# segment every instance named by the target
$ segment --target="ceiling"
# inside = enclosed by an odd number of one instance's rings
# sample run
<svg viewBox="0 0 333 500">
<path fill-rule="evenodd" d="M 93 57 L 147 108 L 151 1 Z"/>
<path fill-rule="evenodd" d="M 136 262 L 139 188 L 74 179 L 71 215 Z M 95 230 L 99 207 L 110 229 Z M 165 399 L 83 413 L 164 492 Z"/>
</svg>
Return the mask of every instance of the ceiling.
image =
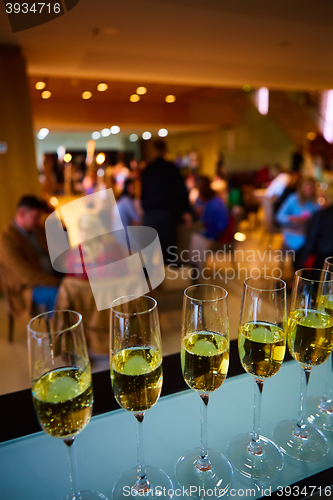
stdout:
<svg viewBox="0 0 333 500">
<path fill-rule="evenodd" d="M 120 0 L 112 2 L 108 0 L 80 0 L 77 6 L 63 16 L 44 25 L 13 34 L 2 1 L 0 7 L 0 44 L 15 44 L 21 46 L 26 59 L 28 72 L 31 77 L 54 77 L 83 80 L 103 80 L 123 82 L 133 81 L 137 84 L 157 83 L 165 85 L 174 84 L 191 86 L 240 87 L 245 83 L 256 87 L 265 85 L 277 89 L 325 89 L 333 87 L 333 2 L 326 0 L 281 0 L 277 2 L 239 0 L 235 1 L 217 0 Z M 69 86 L 61 91 L 69 98 L 75 86 Z M 118 91 L 127 95 L 131 85 Z"/>
</svg>

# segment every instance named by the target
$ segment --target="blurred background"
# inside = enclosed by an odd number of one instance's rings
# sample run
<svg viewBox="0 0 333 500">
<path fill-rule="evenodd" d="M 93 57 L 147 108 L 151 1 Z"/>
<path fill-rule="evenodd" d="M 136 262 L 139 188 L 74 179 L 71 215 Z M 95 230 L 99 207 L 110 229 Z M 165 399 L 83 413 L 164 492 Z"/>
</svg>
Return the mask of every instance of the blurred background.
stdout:
<svg viewBox="0 0 333 500">
<path fill-rule="evenodd" d="M 323 257 L 313 241 L 332 240 L 326 224 L 332 224 L 333 144 L 333 48 L 332 30 L 333 6 L 324 0 L 269 3 L 259 0 L 254 3 L 187 0 L 146 0 L 114 2 L 81 0 L 74 9 L 46 24 L 13 34 L 3 6 L 0 18 L 0 231 L 17 221 L 17 206 L 22 196 L 33 195 L 42 200 L 44 218 L 54 210 L 85 195 L 112 188 L 119 204 L 124 225 L 145 224 L 156 228 L 163 241 L 166 210 L 172 219 L 171 240 L 176 248 L 172 262 L 163 245 L 166 279 L 152 294 L 158 300 L 165 355 L 179 351 L 183 288 L 195 282 L 213 282 L 228 289 L 231 338 L 237 338 L 239 308 L 243 281 L 252 270 L 282 277 L 290 288 L 295 268 L 317 262 Z M 29 387 L 26 336 L 27 319 L 13 310 L 8 274 L 10 267 L 2 252 L 0 242 L 0 265 L 4 266 L 0 304 L 0 394 Z M 82 292 L 65 287 L 63 276 L 58 287 L 67 293 L 66 305 L 81 306 L 94 370 L 107 369 L 108 319 L 105 313 L 96 320 L 96 312 L 84 307 L 77 297 Z M 149 169 L 159 158 L 165 161 L 159 168 L 174 177 L 168 192 L 162 176 L 151 176 Z M 320 226 L 320 235 L 314 236 L 312 216 L 318 211 L 328 223 Z M 166 196 L 165 206 L 159 206 L 156 197 Z M 82 279 L 72 273 L 82 289 Z M 30 307 L 30 318 L 37 309 Z M 178 207 L 179 196 L 184 202 Z"/>
</svg>

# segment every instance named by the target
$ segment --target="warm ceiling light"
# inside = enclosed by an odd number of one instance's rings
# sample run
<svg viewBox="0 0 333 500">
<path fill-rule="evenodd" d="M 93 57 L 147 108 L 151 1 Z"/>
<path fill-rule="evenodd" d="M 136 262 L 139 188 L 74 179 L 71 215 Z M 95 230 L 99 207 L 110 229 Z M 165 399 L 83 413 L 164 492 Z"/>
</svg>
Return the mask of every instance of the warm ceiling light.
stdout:
<svg viewBox="0 0 333 500">
<path fill-rule="evenodd" d="M 149 131 L 145 131 L 142 135 L 142 138 L 145 140 L 149 140 L 152 136 L 152 135 Z"/>
<path fill-rule="evenodd" d="M 251 91 L 251 85 L 247 84 L 244 84 L 242 88 L 244 90 L 242 91 L 249 92 Z"/>
<path fill-rule="evenodd" d="M 116 125 L 115 125 L 110 128 L 111 134 L 115 134 L 114 135 L 119 133 L 120 131 L 120 127 Z"/>
<path fill-rule="evenodd" d="M 136 89 L 136 93 L 139 95 L 143 95 L 147 93 L 147 89 L 145 87 L 141 86 Z"/>
<path fill-rule="evenodd" d="M 100 165 L 104 163 L 105 159 L 105 154 L 103 153 L 99 153 L 96 158 L 96 163 Z"/>
<path fill-rule="evenodd" d="M 72 155 L 68 153 L 67 152 L 64 156 L 64 161 L 65 163 L 69 163 L 71 161 L 72 157 Z"/>
<path fill-rule="evenodd" d="M 129 136 L 129 140 L 132 142 L 136 142 L 138 139 L 138 135 L 136 134 L 132 134 Z"/>
<path fill-rule="evenodd" d="M 236 232 L 234 235 L 234 239 L 237 241 L 241 242 L 246 240 L 246 235 L 240 232 Z"/>
<path fill-rule="evenodd" d="M 258 90 L 257 95 L 257 106 L 259 113 L 263 115 L 267 115 L 269 108 L 269 92 L 268 88 L 264 87 L 262 87 Z"/>
<path fill-rule="evenodd" d="M 51 97 L 51 95 L 52 95 L 50 91 L 44 91 L 41 93 L 41 97 L 44 99 L 47 99 Z"/>
<path fill-rule="evenodd" d="M 171 103 L 175 102 L 176 98 L 174 95 L 167 95 L 165 98 L 165 102 L 170 103 Z"/>
<path fill-rule="evenodd" d="M 38 139 L 42 140 L 46 138 L 46 137 L 49 133 L 49 129 L 45 128 L 41 128 L 37 135 Z"/>
<path fill-rule="evenodd" d="M 159 137 L 166 137 L 168 134 L 168 130 L 164 128 L 161 128 L 158 132 Z"/>
<path fill-rule="evenodd" d="M 108 89 L 108 85 L 105 83 L 101 83 L 97 85 L 97 90 L 102 92 L 107 90 Z"/>
<path fill-rule="evenodd" d="M 138 102 L 140 100 L 140 96 L 136 94 L 132 94 L 129 99 L 132 102 Z"/>
<path fill-rule="evenodd" d="M 306 138 L 311 141 L 315 140 L 317 136 L 318 135 L 314 132 L 309 132 L 306 134 Z"/>
<path fill-rule="evenodd" d="M 324 121 L 323 135 L 327 142 L 333 143 L 333 89 L 323 92 L 322 97 L 322 113 Z"/>
<path fill-rule="evenodd" d="M 38 90 L 42 90 L 46 87 L 46 83 L 42 81 L 40 81 L 35 84 L 35 88 Z"/>
<path fill-rule="evenodd" d="M 92 97 L 92 93 L 89 91 L 84 91 L 82 94 L 82 98 L 86 100 L 91 98 Z"/>
<path fill-rule="evenodd" d="M 50 199 L 50 202 L 53 207 L 56 207 L 59 203 L 58 199 L 54 196 L 53 195 Z"/>
<path fill-rule="evenodd" d="M 110 129 L 109 128 L 105 128 L 101 131 L 101 135 L 104 137 L 108 137 L 111 133 Z"/>
<path fill-rule="evenodd" d="M 94 131 L 91 136 L 93 138 L 91 139 L 98 140 L 101 136 L 100 132 L 96 131 Z"/>
</svg>

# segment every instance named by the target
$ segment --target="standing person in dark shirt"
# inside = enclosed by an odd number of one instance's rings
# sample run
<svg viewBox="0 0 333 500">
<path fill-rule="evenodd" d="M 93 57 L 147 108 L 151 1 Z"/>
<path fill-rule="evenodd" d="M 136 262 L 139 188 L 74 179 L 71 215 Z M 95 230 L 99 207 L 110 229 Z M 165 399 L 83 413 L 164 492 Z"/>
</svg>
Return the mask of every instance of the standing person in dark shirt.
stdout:
<svg viewBox="0 0 333 500">
<path fill-rule="evenodd" d="M 144 214 L 143 219 L 143 225 L 154 228 L 158 232 L 165 261 L 168 262 L 168 247 L 176 245 L 177 241 L 176 234 L 176 225 L 182 220 L 189 226 L 192 220 L 188 198 L 188 194 L 185 185 L 177 167 L 172 163 L 165 160 L 166 148 L 164 141 L 157 141 L 154 146 L 155 157 L 154 161 L 147 165 L 142 174 L 142 192 L 141 197 Z"/>
<path fill-rule="evenodd" d="M 303 153 L 303 149 L 302 145 L 298 145 L 297 149 L 296 150 L 292 155 L 291 162 L 291 172 L 297 172 L 302 170 L 302 168 L 304 160 Z"/>
</svg>

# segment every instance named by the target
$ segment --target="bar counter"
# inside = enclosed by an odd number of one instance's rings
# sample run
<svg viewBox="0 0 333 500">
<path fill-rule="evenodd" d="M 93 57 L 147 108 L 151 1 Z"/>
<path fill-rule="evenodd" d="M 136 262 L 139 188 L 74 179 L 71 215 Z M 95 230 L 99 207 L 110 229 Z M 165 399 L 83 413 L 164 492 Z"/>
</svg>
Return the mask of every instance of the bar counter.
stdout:
<svg viewBox="0 0 333 500">
<path fill-rule="evenodd" d="M 60 441 L 41 432 L 33 408 L 30 390 L 0 396 L 1 413 L 0 430 L 0 500 L 62 500 L 70 491 L 69 475 L 65 445 Z M 112 394 L 109 372 L 101 372 L 93 375 L 95 403 L 93 417 L 87 427 L 77 436 L 76 443 L 80 488 L 98 490 L 110 499 L 113 484 L 124 471 L 136 465 L 136 424 L 134 416 L 119 407 Z M 178 487 L 174 474 L 174 466 L 178 458 L 187 450 L 199 446 L 200 432 L 200 401 L 198 395 L 187 388 L 181 373 L 179 354 L 164 357 L 164 379 L 162 396 L 156 405 L 146 413 L 144 435 L 146 463 L 160 467 L 169 475 L 174 484 L 174 488 Z M 208 445 L 226 455 L 228 443 L 236 434 L 252 431 L 254 383 L 252 377 L 244 372 L 239 361 L 236 341 L 231 341 L 229 374 L 222 387 L 211 396 L 208 411 Z M 272 498 L 333 498 L 333 437 L 326 433 L 330 448 L 328 455 L 317 463 L 298 462 L 286 456 L 284 468 L 275 480 L 257 486 L 234 471 L 232 484 L 227 497 L 232 498 L 259 498 L 266 495 Z M 298 413 L 301 367 L 288 355 L 279 372 L 265 383 L 262 407 L 261 434 L 271 439 L 273 428 L 279 421 L 296 417 Z M 313 369 L 310 379 L 308 396 L 323 394 L 326 369 L 326 364 Z M 287 485 L 292 485 L 292 490 L 283 490 Z"/>
</svg>

